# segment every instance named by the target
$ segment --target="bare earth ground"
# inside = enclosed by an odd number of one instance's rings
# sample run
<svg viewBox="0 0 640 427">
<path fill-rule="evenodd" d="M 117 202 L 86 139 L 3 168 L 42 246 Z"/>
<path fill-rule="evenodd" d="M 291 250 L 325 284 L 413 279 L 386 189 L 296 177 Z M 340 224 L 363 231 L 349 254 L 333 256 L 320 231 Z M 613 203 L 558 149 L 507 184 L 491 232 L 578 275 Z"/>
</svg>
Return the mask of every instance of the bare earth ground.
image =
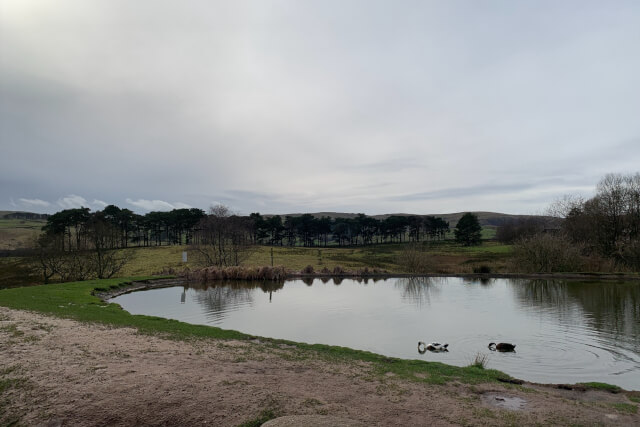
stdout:
<svg viewBox="0 0 640 427">
<path fill-rule="evenodd" d="M 367 363 L 344 363 L 328 362 L 293 346 L 279 346 L 258 342 L 203 340 L 184 342 L 141 335 L 132 329 L 115 329 L 0 307 L 0 382 L 15 379 L 12 386 L 0 394 L 0 425 L 14 421 L 26 425 L 74 426 L 97 425 L 211 425 L 234 426 L 255 418 L 267 408 L 280 415 L 325 415 L 351 419 L 366 425 L 627 425 L 640 425 L 640 415 L 629 410 L 638 407 L 624 395 L 598 391 L 578 392 L 528 384 L 521 386 L 495 384 L 473 385 L 454 383 L 439 386 L 373 375 Z M 504 409 L 499 406 L 514 403 L 519 410 Z"/>
</svg>

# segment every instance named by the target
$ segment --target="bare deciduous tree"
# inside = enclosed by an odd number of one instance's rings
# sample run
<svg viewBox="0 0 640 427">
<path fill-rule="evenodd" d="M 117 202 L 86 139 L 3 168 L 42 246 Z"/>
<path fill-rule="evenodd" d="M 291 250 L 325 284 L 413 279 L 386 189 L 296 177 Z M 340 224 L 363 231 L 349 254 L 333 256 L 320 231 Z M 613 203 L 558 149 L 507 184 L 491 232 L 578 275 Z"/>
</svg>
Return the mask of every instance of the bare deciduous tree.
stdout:
<svg viewBox="0 0 640 427">
<path fill-rule="evenodd" d="M 418 274 L 427 273 L 433 271 L 434 263 L 431 256 L 428 253 L 424 245 L 419 243 L 411 243 L 404 246 L 397 258 L 397 263 L 402 266 L 405 273 Z"/>
<path fill-rule="evenodd" d="M 249 257 L 254 247 L 252 235 L 253 231 L 250 219 L 232 214 L 226 206 L 218 205 L 210 208 L 208 215 L 200 221 L 195 233 L 197 244 L 190 245 L 190 250 L 200 264 L 207 266 L 238 266 Z"/>
<path fill-rule="evenodd" d="M 113 225 L 106 221 L 100 213 L 96 213 L 83 225 L 81 238 L 76 239 L 79 246 L 73 247 L 65 243 L 65 233 L 49 231 L 40 236 L 37 243 L 37 253 L 38 265 L 46 284 L 54 277 L 63 282 L 78 280 L 85 280 L 93 278 L 109 278 L 117 274 L 130 259 L 131 252 L 111 248 L 111 239 L 113 235 Z"/>
</svg>

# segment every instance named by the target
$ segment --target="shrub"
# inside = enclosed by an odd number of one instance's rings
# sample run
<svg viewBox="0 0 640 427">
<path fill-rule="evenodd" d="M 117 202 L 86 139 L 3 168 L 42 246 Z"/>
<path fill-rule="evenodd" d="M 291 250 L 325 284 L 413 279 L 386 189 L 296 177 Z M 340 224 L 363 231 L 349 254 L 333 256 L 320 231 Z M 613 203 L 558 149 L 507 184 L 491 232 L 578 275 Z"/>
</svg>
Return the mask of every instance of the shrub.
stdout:
<svg viewBox="0 0 640 427">
<path fill-rule="evenodd" d="M 360 276 L 367 276 L 371 273 L 370 272 L 368 268 L 369 267 L 364 267 L 364 269 L 360 269 L 357 271 L 357 275 Z"/>
<path fill-rule="evenodd" d="M 345 274 L 345 271 L 342 266 L 338 265 L 336 265 L 333 270 L 333 274 L 336 275 L 341 275 Z"/>
<path fill-rule="evenodd" d="M 314 268 L 312 265 L 308 265 L 300 272 L 303 274 L 314 274 Z"/>
<path fill-rule="evenodd" d="M 433 267 L 433 263 L 424 246 L 416 243 L 405 245 L 405 246 L 397 257 L 397 263 L 403 268 L 403 272 L 414 274 L 426 273 L 432 271 Z"/>
<path fill-rule="evenodd" d="M 640 272 L 640 240 L 635 240 L 630 243 L 626 245 L 622 251 L 621 257 L 624 264 L 636 272 Z"/>
<path fill-rule="evenodd" d="M 473 269 L 473 273 L 478 274 L 489 274 L 491 273 L 491 269 L 489 266 L 485 265 L 482 265 L 478 266 L 474 266 Z"/>
<path fill-rule="evenodd" d="M 570 272 L 583 271 L 585 264 L 585 258 L 583 257 L 584 245 L 579 243 L 573 243 L 563 234 L 546 233 L 538 234 L 518 240 L 514 246 L 512 261 L 517 271 L 535 273 Z"/>
</svg>

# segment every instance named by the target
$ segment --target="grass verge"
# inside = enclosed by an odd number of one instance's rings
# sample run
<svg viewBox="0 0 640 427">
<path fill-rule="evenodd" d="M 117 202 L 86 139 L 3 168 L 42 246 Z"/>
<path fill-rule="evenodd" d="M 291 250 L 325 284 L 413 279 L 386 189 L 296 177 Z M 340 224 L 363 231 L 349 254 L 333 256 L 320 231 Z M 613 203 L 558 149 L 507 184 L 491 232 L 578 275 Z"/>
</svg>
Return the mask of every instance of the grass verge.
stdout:
<svg viewBox="0 0 640 427">
<path fill-rule="evenodd" d="M 117 327 L 135 327 L 141 334 L 158 335 L 169 339 L 186 340 L 206 338 L 247 340 L 254 337 L 237 331 L 220 329 L 216 327 L 189 324 L 164 318 L 130 314 L 116 304 L 107 304 L 91 293 L 96 289 L 106 289 L 125 286 L 133 279 L 110 279 L 47 285 L 0 290 L 0 305 L 14 309 L 36 311 L 42 313 L 84 322 L 97 323 Z M 483 369 L 478 367 L 457 367 L 435 362 L 391 358 L 368 352 L 343 347 L 315 344 L 294 343 L 289 341 L 260 338 L 268 345 L 288 344 L 295 347 L 298 357 L 303 359 L 317 357 L 334 362 L 369 362 L 375 375 L 383 376 L 389 373 L 411 380 L 436 384 L 442 384 L 453 380 L 467 383 L 496 382 L 509 376 L 499 371 Z"/>
<path fill-rule="evenodd" d="M 613 385 L 605 383 L 597 382 L 588 382 L 586 383 L 581 383 L 577 384 L 587 388 L 590 389 L 606 391 L 613 393 L 618 393 L 622 391 L 620 387 Z"/>
<path fill-rule="evenodd" d="M 258 416 L 239 425 L 239 427 L 258 427 L 268 421 L 272 419 L 277 418 L 277 414 L 274 410 L 270 409 L 264 409 Z"/>
</svg>

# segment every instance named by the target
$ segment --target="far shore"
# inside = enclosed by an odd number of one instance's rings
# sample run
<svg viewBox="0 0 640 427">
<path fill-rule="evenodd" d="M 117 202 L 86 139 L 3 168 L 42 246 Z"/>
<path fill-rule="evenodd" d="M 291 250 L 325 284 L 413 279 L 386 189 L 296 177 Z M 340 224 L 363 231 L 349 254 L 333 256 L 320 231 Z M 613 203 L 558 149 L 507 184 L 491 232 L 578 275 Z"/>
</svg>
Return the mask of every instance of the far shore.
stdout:
<svg viewBox="0 0 640 427">
<path fill-rule="evenodd" d="M 431 278 L 440 277 L 473 279 L 477 280 L 498 279 L 529 279 L 552 280 L 580 280 L 591 281 L 595 280 L 610 281 L 640 281 L 640 275 L 623 273 L 540 273 L 530 274 L 512 273 L 490 274 L 404 274 L 392 273 L 376 274 L 372 273 L 366 275 L 355 273 L 336 275 L 332 274 L 326 275 L 318 273 L 308 274 L 293 272 L 287 274 L 283 280 L 310 279 L 327 279 L 382 280 L 396 278 Z M 179 274 L 174 276 L 168 276 L 128 282 L 126 286 L 107 290 L 94 292 L 94 294 L 104 300 L 135 291 L 149 289 L 186 285 L 199 282 L 189 280 Z M 204 284 L 214 284 L 218 281 L 209 281 Z M 222 280 L 221 282 L 227 282 L 227 280 Z"/>
</svg>

